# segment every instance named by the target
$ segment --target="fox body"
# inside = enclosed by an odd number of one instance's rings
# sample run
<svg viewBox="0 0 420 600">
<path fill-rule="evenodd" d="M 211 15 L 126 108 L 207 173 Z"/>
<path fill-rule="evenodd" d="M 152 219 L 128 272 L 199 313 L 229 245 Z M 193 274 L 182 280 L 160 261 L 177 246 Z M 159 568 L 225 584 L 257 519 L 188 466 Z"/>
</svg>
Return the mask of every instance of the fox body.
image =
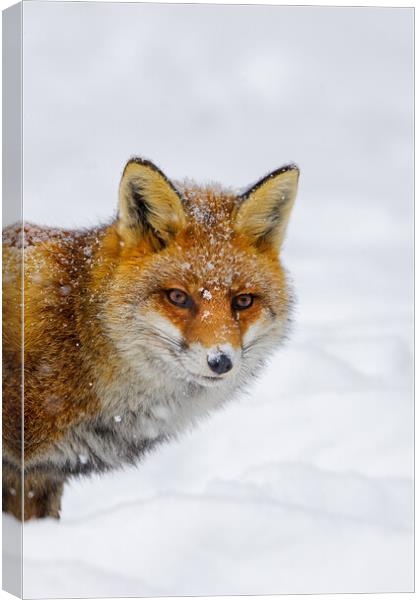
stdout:
<svg viewBox="0 0 420 600">
<path fill-rule="evenodd" d="M 111 224 L 88 231 L 68 231 L 30 225 L 8 228 L 3 235 L 4 291 L 3 509 L 22 519 L 59 515 L 64 481 L 71 476 L 105 471 L 138 461 L 141 456 L 158 444 L 175 436 L 233 397 L 255 375 L 285 334 L 289 317 L 290 291 L 278 256 L 297 189 L 298 171 L 294 165 L 283 167 L 263 179 L 240 196 L 216 186 L 200 187 L 192 183 L 174 184 L 151 162 L 134 158 L 128 162 L 121 177 L 118 216 Z M 21 418 L 22 384 L 24 391 L 24 419 Z M 22 292 L 24 300 L 22 332 Z M 23 278 L 21 259 L 24 255 Z"/>
</svg>

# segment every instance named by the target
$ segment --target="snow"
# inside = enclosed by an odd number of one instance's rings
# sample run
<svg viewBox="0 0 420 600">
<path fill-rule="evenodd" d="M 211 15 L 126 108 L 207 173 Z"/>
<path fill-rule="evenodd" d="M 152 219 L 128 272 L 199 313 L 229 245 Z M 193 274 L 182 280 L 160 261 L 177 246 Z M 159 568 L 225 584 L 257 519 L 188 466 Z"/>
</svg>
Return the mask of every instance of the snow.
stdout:
<svg viewBox="0 0 420 600">
<path fill-rule="evenodd" d="M 222 344 L 219 346 L 219 350 L 224 354 L 229 357 L 229 358 L 234 359 L 235 352 L 233 346 L 232 348 L 231 344 Z"/>
<path fill-rule="evenodd" d="M 220 359 L 221 354 L 222 354 L 219 348 L 210 348 L 207 353 L 207 358 L 209 362 L 214 362 L 219 359 Z"/>
<path fill-rule="evenodd" d="M 294 281 L 298 300 L 289 341 L 273 356 L 267 369 L 248 392 L 176 442 L 161 447 L 139 466 L 97 478 L 72 481 L 65 490 L 61 521 L 28 522 L 24 527 L 24 595 L 31 597 L 59 597 L 411 591 L 413 587 L 413 500 L 412 269 L 412 13 L 403 9 L 288 8 L 264 6 L 186 6 L 79 3 L 30 3 L 25 5 L 25 207 L 27 220 L 54 226 L 91 226 L 115 214 L 118 180 L 125 161 L 134 153 L 150 158 L 175 180 L 190 177 L 242 188 L 293 158 L 301 169 L 300 188 L 282 258 Z M 3 518 L 6 532 L 17 525 L 7 516 Z M 17 556 L 9 551 L 10 566 Z"/>
</svg>

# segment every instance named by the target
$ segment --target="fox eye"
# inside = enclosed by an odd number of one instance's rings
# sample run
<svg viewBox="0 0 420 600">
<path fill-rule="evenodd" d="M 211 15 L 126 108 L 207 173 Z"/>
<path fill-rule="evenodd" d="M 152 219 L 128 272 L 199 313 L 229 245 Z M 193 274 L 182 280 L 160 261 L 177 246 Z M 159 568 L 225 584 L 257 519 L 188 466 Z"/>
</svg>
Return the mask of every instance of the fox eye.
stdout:
<svg viewBox="0 0 420 600">
<path fill-rule="evenodd" d="M 251 307 L 253 303 L 255 297 L 251 294 L 241 294 L 236 296 L 235 296 L 232 301 L 232 308 L 235 310 L 243 310 Z"/>
<path fill-rule="evenodd" d="M 176 306 L 184 308 L 188 308 L 192 306 L 192 300 L 190 296 L 183 291 L 179 289 L 171 289 L 166 291 L 166 295 L 169 301 Z"/>
</svg>

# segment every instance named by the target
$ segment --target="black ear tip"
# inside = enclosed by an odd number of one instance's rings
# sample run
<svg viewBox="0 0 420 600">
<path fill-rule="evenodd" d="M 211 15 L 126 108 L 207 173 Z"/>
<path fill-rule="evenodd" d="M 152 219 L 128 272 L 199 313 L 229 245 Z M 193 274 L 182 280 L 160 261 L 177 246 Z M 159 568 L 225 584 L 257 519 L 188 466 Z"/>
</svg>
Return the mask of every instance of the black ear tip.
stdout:
<svg viewBox="0 0 420 600">
<path fill-rule="evenodd" d="M 128 167 L 133 164 L 137 164 L 138 165 L 147 167 L 155 171 L 160 172 L 160 169 L 151 161 L 147 159 L 137 156 L 132 156 L 126 163 L 124 169 L 124 173 L 125 173 Z"/>
<path fill-rule="evenodd" d="M 300 173 L 299 168 L 296 163 L 287 163 L 287 164 L 269 173 L 248 189 L 239 196 L 242 200 L 246 199 L 248 197 L 260 187 L 266 183 L 270 180 L 288 172 L 295 172 L 298 180 Z"/>
<path fill-rule="evenodd" d="M 300 174 L 300 170 L 297 164 L 293 162 L 289 163 L 288 163 L 274 172 L 275 175 L 291 171 L 296 171 L 298 176 Z"/>
</svg>

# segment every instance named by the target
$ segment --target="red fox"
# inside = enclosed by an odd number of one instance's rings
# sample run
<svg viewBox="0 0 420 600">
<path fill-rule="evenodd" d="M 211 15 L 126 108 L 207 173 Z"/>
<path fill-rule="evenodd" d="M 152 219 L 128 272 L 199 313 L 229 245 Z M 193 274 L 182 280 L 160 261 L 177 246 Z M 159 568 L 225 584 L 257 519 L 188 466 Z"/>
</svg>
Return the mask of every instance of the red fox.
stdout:
<svg viewBox="0 0 420 600">
<path fill-rule="evenodd" d="M 126 164 L 120 183 L 118 217 L 110 224 L 87 231 L 70 231 L 30 225 L 6 228 L 4 235 L 4 294 L 3 509 L 19 519 L 59 517 L 63 484 L 72 476 L 103 472 L 136 462 L 149 450 L 171 438 L 232 398 L 258 372 L 274 348 L 283 340 L 289 321 L 291 295 L 279 254 L 297 189 L 299 170 L 293 163 L 276 170 L 239 195 L 215 185 L 201 187 L 193 183 L 173 183 L 151 162 L 135 157 Z M 22 287 L 24 291 L 23 332 L 21 323 Z M 21 423 L 22 384 L 24 391 L 24 415 Z"/>
</svg>

